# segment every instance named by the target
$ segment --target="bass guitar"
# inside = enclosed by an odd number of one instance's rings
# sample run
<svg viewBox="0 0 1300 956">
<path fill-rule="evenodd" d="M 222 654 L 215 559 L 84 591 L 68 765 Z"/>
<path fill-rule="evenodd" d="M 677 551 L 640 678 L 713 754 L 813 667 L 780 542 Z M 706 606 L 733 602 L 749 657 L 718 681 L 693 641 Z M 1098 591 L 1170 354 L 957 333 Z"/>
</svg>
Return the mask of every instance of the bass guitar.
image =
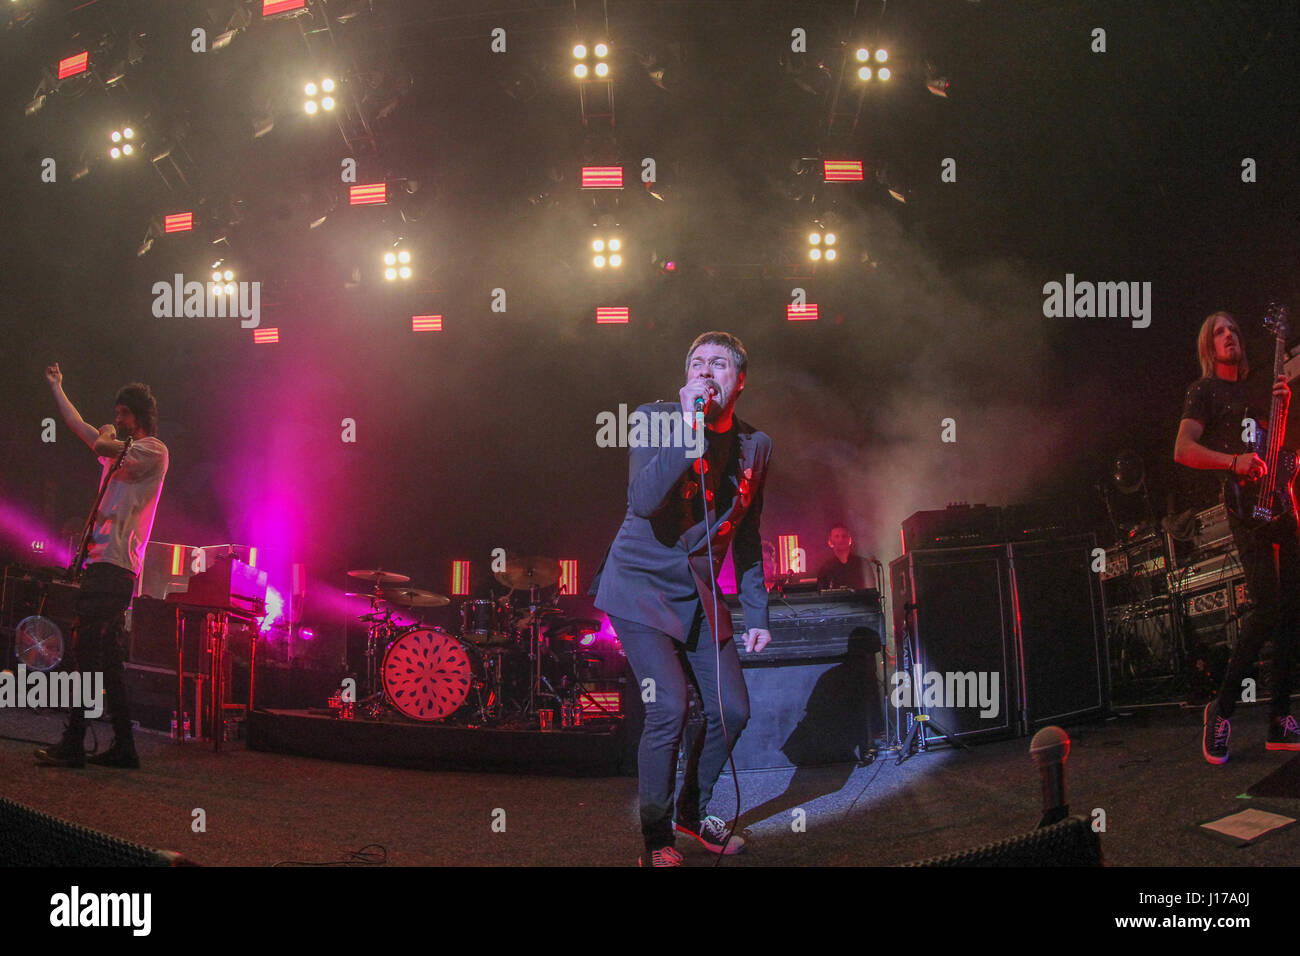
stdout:
<svg viewBox="0 0 1300 956">
<path fill-rule="evenodd" d="M 1229 482 L 1225 504 L 1237 517 L 1259 524 L 1267 524 L 1297 510 L 1293 486 L 1297 471 L 1297 457 L 1295 451 L 1282 448 L 1281 444 L 1286 430 L 1287 408 L 1276 393 L 1272 398 L 1267 427 L 1256 423 L 1254 429 L 1254 441 L 1248 443 L 1249 450 L 1264 460 L 1268 470 L 1262 479 L 1254 480 L 1233 476 Z M 1275 338 L 1275 350 L 1272 382 L 1284 373 L 1287 340 L 1289 335 L 1289 310 L 1285 305 L 1270 304 L 1263 323 Z"/>
</svg>

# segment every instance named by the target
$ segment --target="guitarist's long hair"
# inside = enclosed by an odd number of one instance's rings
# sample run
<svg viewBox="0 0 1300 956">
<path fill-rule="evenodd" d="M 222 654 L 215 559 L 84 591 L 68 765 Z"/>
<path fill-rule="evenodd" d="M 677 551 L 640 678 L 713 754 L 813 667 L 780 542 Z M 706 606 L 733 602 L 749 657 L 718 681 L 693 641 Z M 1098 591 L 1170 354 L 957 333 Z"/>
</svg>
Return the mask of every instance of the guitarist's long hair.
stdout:
<svg viewBox="0 0 1300 956">
<path fill-rule="evenodd" d="M 1203 375 L 1207 379 L 1215 376 L 1214 328 L 1219 318 L 1226 318 L 1234 329 L 1241 344 L 1241 359 L 1239 363 L 1239 381 L 1243 381 L 1248 377 L 1250 369 L 1245 350 L 1244 339 L 1235 317 L 1226 311 L 1218 311 L 1205 318 L 1198 335 L 1198 353 Z"/>
</svg>

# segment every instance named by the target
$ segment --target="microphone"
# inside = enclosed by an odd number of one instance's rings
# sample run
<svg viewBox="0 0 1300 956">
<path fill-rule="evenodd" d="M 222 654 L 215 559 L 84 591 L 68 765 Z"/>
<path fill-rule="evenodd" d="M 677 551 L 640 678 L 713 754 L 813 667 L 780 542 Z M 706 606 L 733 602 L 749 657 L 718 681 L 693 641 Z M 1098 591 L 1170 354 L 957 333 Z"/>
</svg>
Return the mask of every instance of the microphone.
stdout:
<svg viewBox="0 0 1300 956">
<path fill-rule="evenodd" d="M 700 412 L 706 409 L 711 396 L 718 394 L 718 389 L 712 382 L 708 382 L 708 387 L 710 391 L 710 396 L 697 396 L 694 401 L 694 408 L 696 412 Z"/>
<path fill-rule="evenodd" d="M 1031 741 L 1030 754 L 1039 769 L 1044 809 L 1038 828 L 1042 828 L 1065 819 L 1069 813 L 1066 789 L 1065 763 L 1070 749 L 1070 740 L 1065 731 L 1055 726 L 1048 726 L 1039 731 Z"/>
</svg>

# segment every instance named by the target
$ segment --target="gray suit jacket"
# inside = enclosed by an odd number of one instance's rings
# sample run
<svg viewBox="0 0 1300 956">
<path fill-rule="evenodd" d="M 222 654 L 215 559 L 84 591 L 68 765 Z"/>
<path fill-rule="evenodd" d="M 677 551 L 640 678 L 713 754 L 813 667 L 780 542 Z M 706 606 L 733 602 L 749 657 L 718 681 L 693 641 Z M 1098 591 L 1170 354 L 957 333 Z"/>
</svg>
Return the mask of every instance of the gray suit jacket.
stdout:
<svg viewBox="0 0 1300 956">
<path fill-rule="evenodd" d="M 715 605 L 712 588 L 729 546 L 734 540 L 734 563 L 746 628 L 768 628 L 768 595 L 764 581 L 759 525 L 771 445 L 769 436 L 736 418 L 730 432 L 720 436 L 710 434 L 710 442 L 734 442 L 733 456 L 709 509 L 713 564 L 710 568 L 699 494 L 684 496 L 699 479 L 685 448 L 630 448 L 628 506 L 624 520 L 588 592 L 596 595 L 595 606 L 606 613 L 664 631 L 678 641 L 686 641 L 698 603 L 702 603 L 711 629 L 716 624 L 721 642 L 732 636 L 731 615 L 720 592 Z M 680 412 L 679 404 L 664 402 L 641 405 L 640 413 Z"/>
</svg>

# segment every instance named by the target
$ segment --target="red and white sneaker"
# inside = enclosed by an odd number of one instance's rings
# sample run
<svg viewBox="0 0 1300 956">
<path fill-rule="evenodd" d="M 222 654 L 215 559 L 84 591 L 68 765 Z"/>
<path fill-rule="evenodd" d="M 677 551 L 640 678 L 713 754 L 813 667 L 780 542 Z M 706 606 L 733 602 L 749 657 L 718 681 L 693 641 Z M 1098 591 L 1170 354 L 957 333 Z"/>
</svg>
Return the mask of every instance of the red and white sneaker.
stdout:
<svg viewBox="0 0 1300 956">
<path fill-rule="evenodd" d="M 665 867 L 682 866 L 683 856 L 670 846 L 655 850 L 650 854 L 651 860 L 649 866 L 656 867 Z M 638 865 L 643 867 L 647 865 L 644 857 L 638 859 Z"/>
<path fill-rule="evenodd" d="M 741 852 L 745 846 L 745 839 L 734 833 L 727 839 L 729 827 L 727 823 L 718 817 L 710 815 L 705 817 L 700 823 L 698 829 L 680 821 L 675 822 L 676 831 L 694 838 L 710 852 L 733 855 Z"/>
</svg>

